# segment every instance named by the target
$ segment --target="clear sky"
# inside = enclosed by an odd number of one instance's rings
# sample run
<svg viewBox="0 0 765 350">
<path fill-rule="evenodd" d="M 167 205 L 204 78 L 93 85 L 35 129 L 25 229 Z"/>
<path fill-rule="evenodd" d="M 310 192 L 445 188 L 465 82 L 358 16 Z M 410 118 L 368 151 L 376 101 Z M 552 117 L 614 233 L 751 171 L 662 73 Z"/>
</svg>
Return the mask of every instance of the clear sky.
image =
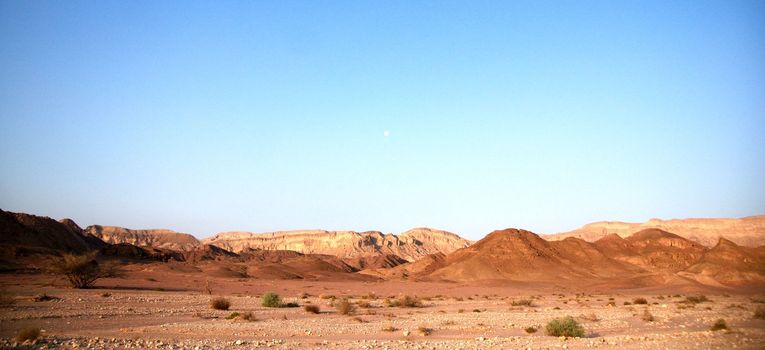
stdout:
<svg viewBox="0 0 765 350">
<path fill-rule="evenodd" d="M 82 225 L 99 224 L 139 228 L 168 228 L 204 237 L 226 230 L 260 231 L 317 228 L 400 232 L 419 225 L 445 229 L 476 240 L 494 229 L 519 226 L 542 234 L 566 231 L 597 220 L 643 221 L 650 218 L 738 217 L 765 213 L 765 1 L 342 1 L 24 1 L 0 0 L 0 209 L 71 218 Z"/>
</svg>

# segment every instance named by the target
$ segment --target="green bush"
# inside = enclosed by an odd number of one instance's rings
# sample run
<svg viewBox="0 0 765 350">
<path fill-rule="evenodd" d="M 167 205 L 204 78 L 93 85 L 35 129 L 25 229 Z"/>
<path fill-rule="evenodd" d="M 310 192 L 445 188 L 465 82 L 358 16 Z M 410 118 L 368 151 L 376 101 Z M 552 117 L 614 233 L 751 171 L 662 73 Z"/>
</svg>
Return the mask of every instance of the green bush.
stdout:
<svg viewBox="0 0 765 350">
<path fill-rule="evenodd" d="M 227 299 L 222 297 L 218 297 L 210 300 L 210 307 L 216 310 L 224 310 L 224 311 L 229 309 L 231 305 L 231 302 Z"/>
<path fill-rule="evenodd" d="M 571 316 L 567 316 L 563 318 L 558 318 L 554 319 L 547 324 L 546 329 L 546 333 L 551 336 L 579 337 L 583 337 L 585 335 L 583 327 Z"/>
<path fill-rule="evenodd" d="M 262 306 L 266 307 L 277 308 L 282 306 L 282 303 L 279 295 L 275 293 L 270 292 L 263 295 L 262 300 Z"/>
</svg>

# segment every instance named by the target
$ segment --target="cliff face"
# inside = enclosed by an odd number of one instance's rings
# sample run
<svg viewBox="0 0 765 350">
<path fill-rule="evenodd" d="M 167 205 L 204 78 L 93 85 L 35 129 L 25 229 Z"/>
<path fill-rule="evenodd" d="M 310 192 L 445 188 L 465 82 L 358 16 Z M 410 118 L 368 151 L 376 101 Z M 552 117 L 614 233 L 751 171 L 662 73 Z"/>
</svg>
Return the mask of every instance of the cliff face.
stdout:
<svg viewBox="0 0 765 350">
<path fill-rule="evenodd" d="M 176 232 L 171 230 L 158 229 L 144 230 L 134 230 L 120 227 L 93 225 L 88 227 L 84 230 L 85 234 L 97 237 L 108 243 L 115 244 L 126 243 L 141 247 L 150 247 L 182 251 L 190 250 L 199 246 L 200 242 L 193 236 L 189 234 Z"/>
<path fill-rule="evenodd" d="M 674 219 L 670 220 L 652 219 L 644 223 L 630 223 L 614 221 L 608 221 L 592 223 L 573 231 L 543 236 L 546 240 L 560 240 L 570 237 L 580 238 L 586 241 L 593 242 L 610 234 L 616 234 L 625 238 L 647 229 L 658 229 L 673 233 L 684 238 L 697 242 L 707 247 L 714 247 L 722 237 L 741 246 L 754 247 L 765 245 L 765 215 L 735 219 Z"/>
<path fill-rule="evenodd" d="M 235 252 L 241 252 L 250 249 L 277 250 L 291 250 L 306 254 L 322 254 L 333 255 L 339 258 L 356 258 L 370 256 L 395 255 L 409 261 L 413 261 L 426 255 L 437 253 L 449 253 L 457 249 L 469 246 L 470 242 L 452 233 L 426 228 L 417 228 L 405 232 L 399 235 L 385 234 L 375 231 L 360 232 L 350 231 L 330 231 L 316 230 L 273 232 L 269 233 L 233 232 L 221 233 L 202 241 L 206 244 L 211 244 Z"/>
</svg>

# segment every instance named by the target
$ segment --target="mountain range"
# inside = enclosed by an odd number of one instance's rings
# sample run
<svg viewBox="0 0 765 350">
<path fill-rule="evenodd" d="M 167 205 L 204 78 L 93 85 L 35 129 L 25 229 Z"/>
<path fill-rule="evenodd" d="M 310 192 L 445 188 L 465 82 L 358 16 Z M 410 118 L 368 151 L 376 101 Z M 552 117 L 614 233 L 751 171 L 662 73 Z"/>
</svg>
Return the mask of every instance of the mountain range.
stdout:
<svg viewBox="0 0 765 350">
<path fill-rule="evenodd" d="M 541 283 L 561 285 L 601 285 L 605 288 L 639 288 L 664 285 L 734 288 L 742 286 L 765 286 L 765 246 L 738 245 L 734 239 L 752 244 L 762 240 L 762 216 L 739 219 L 705 219 L 658 221 L 652 220 L 645 224 L 609 225 L 593 224 L 573 233 L 541 236 L 529 231 L 514 228 L 495 231 L 475 243 L 452 233 L 428 228 L 416 228 L 397 235 L 378 232 L 328 231 L 290 231 L 265 233 L 227 232 L 199 241 L 192 235 L 166 230 L 135 230 L 117 227 L 96 225 L 81 229 L 72 219 L 59 220 L 29 214 L 0 211 L 0 269 L 7 271 L 24 271 L 38 267 L 36 262 L 66 252 L 80 253 L 97 249 L 102 259 L 117 259 L 127 264 L 160 264 L 158 268 L 170 268 L 169 262 L 185 264 L 183 269 L 216 277 L 278 279 L 301 279 L 445 281 L 463 283 Z M 678 228 L 686 236 L 693 235 L 693 239 L 657 227 L 643 228 L 651 223 Z M 701 230 L 699 220 L 712 229 L 708 232 Z M 718 240 L 710 246 L 707 242 L 713 235 Z M 747 227 L 744 235 L 735 227 Z M 715 225 L 713 220 L 724 220 Z"/>
</svg>

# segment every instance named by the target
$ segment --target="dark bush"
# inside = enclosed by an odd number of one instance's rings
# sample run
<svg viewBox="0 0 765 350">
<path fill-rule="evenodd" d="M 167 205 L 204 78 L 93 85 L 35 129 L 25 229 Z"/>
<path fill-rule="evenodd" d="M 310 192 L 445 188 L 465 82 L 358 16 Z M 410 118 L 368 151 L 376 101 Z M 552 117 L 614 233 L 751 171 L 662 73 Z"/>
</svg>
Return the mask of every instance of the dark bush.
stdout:
<svg viewBox="0 0 765 350">
<path fill-rule="evenodd" d="M 231 305 L 230 301 L 227 299 L 222 297 L 218 297 L 210 300 L 210 307 L 216 310 L 224 310 L 224 311 L 229 309 Z"/>
</svg>

